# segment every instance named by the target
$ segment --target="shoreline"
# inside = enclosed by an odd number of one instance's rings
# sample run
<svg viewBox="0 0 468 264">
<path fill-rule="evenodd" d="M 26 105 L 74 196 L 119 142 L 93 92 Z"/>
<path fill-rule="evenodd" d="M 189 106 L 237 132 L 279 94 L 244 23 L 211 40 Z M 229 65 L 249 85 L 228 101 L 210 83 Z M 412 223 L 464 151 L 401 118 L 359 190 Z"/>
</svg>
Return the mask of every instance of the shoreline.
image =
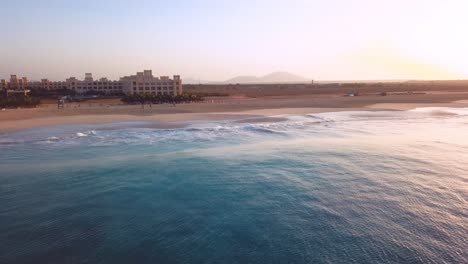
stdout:
<svg viewBox="0 0 468 264">
<path fill-rule="evenodd" d="M 333 112 L 339 109 L 316 109 L 312 108 L 308 109 L 300 108 L 293 111 L 288 111 L 288 109 L 267 109 L 239 112 L 192 113 L 160 114 L 140 116 L 136 115 L 84 115 L 62 116 L 26 119 L 1 122 L 0 132 L 14 132 L 29 129 L 68 125 L 108 125 L 117 123 L 134 122 L 140 122 L 153 123 L 155 128 L 179 128 L 183 127 L 182 123 L 193 121 L 234 121 L 240 123 L 255 123 L 278 122 L 286 120 L 286 118 L 278 117 L 274 117 L 280 115 L 299 115 L 313 113 Z M 359 109 L 342 109 L 339 111 L 353 111 Z M 271 114 L 266 113 L 271 110 Z"/>
<path fill-rule="evenodd" d="M 441 101 L 427 96 L 408 96 L 393 98 L 372 97 L 358 98 L 333 97 L 321 98 L 314 97 L 305 99 L 301 97 L 264 98 L 245 101 L 236 99 L 226 100 L 222 103 L 213 103 L 185 104 L 174 107 L 166 105 L 155 105 L 151 108 L 143 109 L 139 106 L 118 105 L 101 103 L 96 106 L 79 108 L 71 103 L 67 109 L 59 110 L 49 106 L 29 109 L 10 109 L 0 112 L 0 132 L 13 132 L 28 129 L 65 125 L 83 125 L 106 124 L 130 122 L 143 122 L 154 123 L 154 126 L 168 128 L 179 128 L 183 122 L 196 121 L 234 121 L 242 123 L 249 122 L 278 122 L 282 120 L 281 115 L 303 115 L 313 113 L 352 111 L 403 111 L 420 107 L 452 107 L 459 108 L 468 107 L 468 93 L 456 100 L 452 95 L 448 98 L 440 97 Z"/>
</svg>

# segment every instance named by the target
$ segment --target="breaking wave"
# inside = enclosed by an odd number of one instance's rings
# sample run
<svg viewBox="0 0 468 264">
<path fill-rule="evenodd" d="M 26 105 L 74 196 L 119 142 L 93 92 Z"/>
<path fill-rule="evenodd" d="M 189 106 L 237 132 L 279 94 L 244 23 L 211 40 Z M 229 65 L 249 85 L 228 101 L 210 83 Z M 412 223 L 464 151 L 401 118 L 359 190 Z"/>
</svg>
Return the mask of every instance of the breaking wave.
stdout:
<svg viewBox="0 0 468 264">
<path fill-rule="evenodd" d="M 154 144 L 172 142 L 216 142 L 221 140 L 240 139 L 244 141 L 256 140 L 260 137 L 269 140 L 279 137 L 307 138 L 313 135 L 321 137 L 346 137 L 348 133 L 356 135 L 361 134 L 405 134 L 400 128 L 404 126 L 411 126 L 415 124 L 430 126 L 433 119 L 445 122 L 445 125 L 465 125 L 467 121 L 461 117 L 468 117 L 468 109 L 458 108 L 418 108 L 407 111 L 353 111 L 333 112 L 309 114 L 304 116 L 281 116 L 274 122 L 251 123 L 234 121 L 212 122 L 193 122 L 182 128 L 166 129 L 152 128 L 151 124 L 142 122 L 131 122 L 106 125 L 89 125 L 61 126 L 49 128 L 27 130 L 14 133 L 5 133 L 0 136 L 0 145 L 28 144 L 71 145 L 80 144 L 84 141 L 89 144 L 101 145 L 124 144 Z"/>
</svg>

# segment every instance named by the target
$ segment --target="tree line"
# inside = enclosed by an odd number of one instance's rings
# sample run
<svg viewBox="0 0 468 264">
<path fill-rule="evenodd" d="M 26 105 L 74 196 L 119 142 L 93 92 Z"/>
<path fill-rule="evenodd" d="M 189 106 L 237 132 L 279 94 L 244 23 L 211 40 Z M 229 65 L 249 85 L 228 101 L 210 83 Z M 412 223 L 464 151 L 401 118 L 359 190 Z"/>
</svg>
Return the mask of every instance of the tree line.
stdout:
<svg viewBox="0 0 468 264">
<path fill-rule="evenodd" d="M 45 90 L 32 90 L 29 95 L 25 95 L 19 94 L 6 96 L 6 93 L 0 93 L 0 108 L 35 107 L 41 103 L 41 98 L 48 97 L 73 96 L 77 93 L 73 92 L 75 91 L 63 89 L 64 90 L 57 90 L 52 92 Z M 173 104 L 184 103 L 199 102 L 204 100 L 204 96 L 200 94 L 194 94 L 184 93 L 184 94 L 173 96 L 174 95 L 155 94 L 157 95 L 147 94 L 142 95 L 138 94 L 130 95 L 122 95 L 121 101 L 127 104 L 143 104 L 147 103 L 158 104 L 168 103 Z"/>
<path fill-rule="evenodd" d="M 29 107 L 35 107 L 40 104 L 40 98 L 26 95 L 13 95 L 7 96 L 3 94 L 1 95 L 0 96 L 0 108 L 8 108 Z"/>
</svg>

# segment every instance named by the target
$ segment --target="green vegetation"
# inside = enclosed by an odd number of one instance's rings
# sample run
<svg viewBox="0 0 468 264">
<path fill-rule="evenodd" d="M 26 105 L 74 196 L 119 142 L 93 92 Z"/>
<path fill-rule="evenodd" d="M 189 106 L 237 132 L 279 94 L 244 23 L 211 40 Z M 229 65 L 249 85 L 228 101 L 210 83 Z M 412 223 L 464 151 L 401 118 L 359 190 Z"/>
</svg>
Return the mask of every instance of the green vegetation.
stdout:
<svg viewBox="0 0 468 264">
<path fill-rule="evenodd" d="M 128 104 L 149 103 L 157 104 L 168 103 L 179 103 L 198 102 L 203 101 L 204 97 L 200 95 L 194 94 L 189 94 L 183 93 L 185 94 L 175 96 L 169 95 L 163 95 L 159 94 L 155 95 L 148 94 L 142 95 L 137 94 L 133 95 L 127 95 L 122 97 L 121 101 Z"/>
<path fill-rule="evenodd" d="M 40 99 L 37 97 L 28 96 L 22 95 L 12 95 L 10 96 L 0 95 L 0 108 L 11 108 L 26 107 L 30 108 L 31 107 L 35 107 L 40 104 Z"/>
</svg>

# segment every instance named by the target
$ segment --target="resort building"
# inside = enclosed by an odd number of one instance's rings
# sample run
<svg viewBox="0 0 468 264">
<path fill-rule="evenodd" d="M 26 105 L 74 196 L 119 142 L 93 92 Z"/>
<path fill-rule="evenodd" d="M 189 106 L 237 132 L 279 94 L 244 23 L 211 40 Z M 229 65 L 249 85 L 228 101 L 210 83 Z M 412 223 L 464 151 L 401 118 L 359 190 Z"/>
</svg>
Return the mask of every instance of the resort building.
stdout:
<svg viewBox="0 0 468 264">
<path fill-rule="evenodd" d="M 31 86 L 31 81 L 30 83 L 27 77 L 18 78 L 17 75 L 10 75 L 10 80 L 8 81 L 4 79 L 0 80 L 0 88 L 1 92 L 8 96 L 19 94 L 25 95 L 29 94 L 30 90 L 26 89 Z"/>
<path fill-rule="evenodd" d="M 31 82 L 25 77 L 20 79 L 15 75 L 10 75 L 10 81 L 0 80 L 0 89 L 5 90 L 9 89 L 12 90 L 39 89 L 54 90 L 67 89 L 75 91 L 78 94 L 82 94 L 96 92 L 104 94 L 113 94 L 115 95 L 123 93 L 129 95 L 136 94 L 169 95 L 173 96 L 182 94 L 183 90 L 182 85 L 182 81 L 179 75 L 174 75 L 172 79 L 167 76 L 154 77 L 151 70 L 144 70 L 143 72 L 139 72 L 135 75 L 127 76 L 120 78 L 120 80 L 109 80 L 105 78 L 94 80 L 92 73 L 85 73 L 84 81 L 73 77 L 68 78 L 64 81 L 51 81 L 47 79 L 43 79 L 40 81 Z"/>
<path fill-rule="evenodd" d="M 8 89 L 8 83 L 5 79 L 1 79 L 0 82 L 0 90 L 4 90 Z"/>
<path fill-rule="evenodd" d="M 79 94 L 83 94 L 89 92 L 98 92 L 106 94 L 121 94 L 123 87 L 121 81 L 112 81 L 105 78 L 101 78 L 98 80 L 94 80 L 91 73 L 85 73 L 85 80 L 78 80 L 77 78 L 73 77 L 66 79 L 66 85 L 67 89 L 73 90 Z"/>
<path fill-rule="evenodd" d="M 11 80 L 7 81 L 4 79 L 3 78 L 0 82 L 1 89 L 5 90 L 8 89 L 16 90 L 17 89 L 24 89 L 29 88 L 30 83 L 27 77 L 18 78 L 17 75 L 10 75 L 10 79 Z"/>
<path fill-rule="evenodd" d="M 32 82 L 29 88 L 34 89 L 57 90 L 64 89 L 66 89 L 67 88 L 66 83 L 63 81 L 51 81 L 47 79 L 41 79 L 41 81 L 39 82 Z"/>
<path fill-rule="evenodd" d="M 27 95 L 29 92 L 28 88 L 31 86 L 31 82 L 29 82 L 28 78 L 24 77 L 22 78 L 18 78 L 15 74 L 11 74 L 13 75 L 10 75 L 10 81 L 8 81 L 4 79 L 0 80 L 0 90 L 8 96 L 18 94 L 22 94 Z"/>
<path fill-rule="evenodd" d="M 120 79 L 123 84 L 123 92 L 126 94 L 134 94 L 171 95 L 173 96 L 182 94 L 182 83 L 181 79 L 179 75 L 174 75 L 172 80 L 167 76 L 154 77 L 151 70 L 144 70 L 143 72 L 139 72 L 135 75 L 127 76 Z"/>
</svg>

